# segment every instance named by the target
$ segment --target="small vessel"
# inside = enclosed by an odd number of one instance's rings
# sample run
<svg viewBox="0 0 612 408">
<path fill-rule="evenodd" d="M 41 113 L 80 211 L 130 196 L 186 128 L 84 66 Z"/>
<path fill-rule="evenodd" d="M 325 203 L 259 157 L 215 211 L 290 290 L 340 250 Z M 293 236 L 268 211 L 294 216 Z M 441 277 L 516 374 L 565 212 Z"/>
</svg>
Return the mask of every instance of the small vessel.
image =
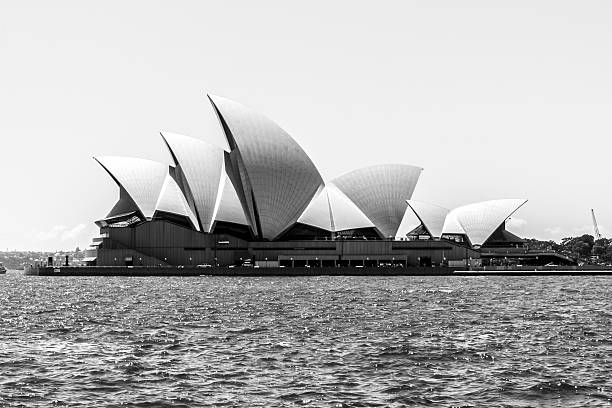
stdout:
<svg viewBox="0 0 612 408">
<path fill-rule="evenodd" d="M 7 270 L 0 262 L 0 274 L 6 274 Z"/>
</svg>

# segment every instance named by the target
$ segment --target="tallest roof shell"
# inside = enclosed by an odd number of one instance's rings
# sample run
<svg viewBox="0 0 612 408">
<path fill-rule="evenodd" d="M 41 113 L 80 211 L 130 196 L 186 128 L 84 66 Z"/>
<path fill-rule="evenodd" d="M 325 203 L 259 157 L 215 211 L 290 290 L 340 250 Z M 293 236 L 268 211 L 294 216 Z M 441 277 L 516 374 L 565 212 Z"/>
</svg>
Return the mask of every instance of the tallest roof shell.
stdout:
<svg viewBox="0 0 612 408">
<path fill-rule="evenodd" d="M 236 184 L 236 188 L 252 228 L 262 238 L 271 240 L 276 238 L 295 223 L 323 184 L 321 176 L 313 163 L 296 141 L 273 121 L 261 114 L 236 102 L 218 96 L 208 95 L 222 126 L 231 150 L 229 155 L 232 165 L 228 170 L 232 179 Z"/>
</svg>

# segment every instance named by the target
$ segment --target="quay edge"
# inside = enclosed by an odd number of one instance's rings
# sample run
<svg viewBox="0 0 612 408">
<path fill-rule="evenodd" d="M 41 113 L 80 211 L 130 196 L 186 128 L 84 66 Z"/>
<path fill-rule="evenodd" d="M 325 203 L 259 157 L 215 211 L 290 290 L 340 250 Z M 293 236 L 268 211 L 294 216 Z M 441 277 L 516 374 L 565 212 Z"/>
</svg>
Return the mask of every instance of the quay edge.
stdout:
<svg viewBox="0 0 612 408">
<path fill-rule="evenodd" d="M 612 275 L 612 271 L 604 269 L 597 269 L 593 267 L 567 267 L 554 269 L 544 268 L 523 268 L 485 269 L 481 268 L 473 269 L 450 267 L 325 267 L 318 268 L 298 267 L 291 268 L 263 267 L 258 268 L 248 267 L 212 267 L 208 268 L 163 266 L 159 267 L 89 266 L 74 267 L 68 266 L 41 266 L 37 267 L 26 267 L 23 275 L 34 276 L 120 276 L 147 277 L 166 276 L 187 277 L 200 276 L 253 277 L 278 276 L 296 277 L 301 276 L 513 276 L 572 275 Z"/>
</svg>

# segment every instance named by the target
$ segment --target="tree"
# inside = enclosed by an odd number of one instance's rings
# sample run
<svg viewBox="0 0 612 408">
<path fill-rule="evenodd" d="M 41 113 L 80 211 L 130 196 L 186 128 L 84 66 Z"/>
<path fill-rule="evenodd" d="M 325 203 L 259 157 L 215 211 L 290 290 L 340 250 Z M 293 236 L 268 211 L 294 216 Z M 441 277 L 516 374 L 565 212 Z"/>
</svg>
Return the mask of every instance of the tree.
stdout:
<svg viewBox="0 0 612 408">
<path fill-rule="evenodd" d="M 601 257 L 602 260 L 606 262 L 612 262 L 612 244 L 610 244 L 606 249 L 605 253 Z"/>
<path fill-rule="evenodd" d="M 569 253 L 575 256 L 581 257 L 583 258 L 590 257 L 593 250 L 594 244 L 594 237 L 587 234 L 585 234 L 579 237 L 569 237 L 563 238 L 561 245 L 563 252 Z"/>
<path fill-rule="evenodd" d="M 592 255 L 600 257 L 604 255 L 610 244 L 609 240 L 605 238 L 601 238 L 601 239 L 595 241 L 594 244 L 592 251 Z"/>
</svg>

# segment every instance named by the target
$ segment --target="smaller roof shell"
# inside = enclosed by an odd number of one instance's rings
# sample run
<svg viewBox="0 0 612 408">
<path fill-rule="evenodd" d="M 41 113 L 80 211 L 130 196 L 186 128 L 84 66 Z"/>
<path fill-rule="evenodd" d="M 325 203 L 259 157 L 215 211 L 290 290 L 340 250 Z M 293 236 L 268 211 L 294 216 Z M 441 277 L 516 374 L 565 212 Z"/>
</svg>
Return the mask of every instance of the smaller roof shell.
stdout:
<svg viewBox="0 0 612 408">
<path fill-rule="evenodd" d="M 353 202 L 349 199 L 333 184 L 327 184 L 313 199 L 302 215 L 298 220 L 298 222 L 320 228 L 329 231 L 336 232 L 355 229 L 375 227 L 374 225 Z"/>
<path fill-rule="evenodd" d="M 109 174 L 120 188 L 120 199 L 111 212 L 107 217 L 117 216 L 122 212 L 127 212 L 132 209 L 132 202 L 147 220 L 151 220 L 158 211 L 175 214 L 189 218 L 195 229 L 199 231 L 197 220 L 190 208 L 180 188 L 170 174 L 170 166 L 165 164 L 149 160 L 137 158 L 113 156 L 105 156 L 94 158 Z"/>
<path fill-rule="evenodd" d="M 297 222 L 330 231 L 334 230 L 332 222 L 332 217 L 327 188 L 324 187 L 316 194 L 300 217 L 299 217 Z"/>
<path fill-rule="evenodd" d="M 196 217 L 175 180 L 168 174 L 159 195 L 156 210 L 179 215 L 189 218 L 195 229 L 199 231 L 198 221 Z"/>
<path fill-rule="evenodd" d="M 467 233 L 457 219 L 456 214 L 451 211 L 446 217 L 443 227 L 442 234 L 457 234 L 464 235 Z"/>
<path fill-rule="evenodd" d="M 483 245 L 499 226 L 522 206 L 528 201 L 525 199 L 499 199 L 470 204 L 453 209 L 448 215 L 443 230 L 443 234 L 459 233 L 458 225 L 465 232 L 472 245 Z"/>
<path fill-rule="evenodd" d="M 443 229 L 449 210 L 445 208 L 432 204 L 414 200 L 407 200 L 407 203 L 432 238 L 441 238 Z"/>
<path fill-rule="evenodd" d="M 227 175 L 225 179 L 219 207 L 215 221 L 229 222 L 231 223 L 243 225 L 249 225 L 243 209 L 235 189 L 231 181 Z"/>
<path fill-rule="evenodd" d="M 219 147 L 195 138 L 164 131 L 161 135 L 167 146 L 175 163 L 179 177 L 185 179 L 184 192 L 200 222 L 202 230 L 206 232 L 210 232 L 218 210 L 225 179 L 225 167 L 224 150 Z"/>
<path fill-rule="evenodd" d="M 328 184 L 326 188 L 329 200 L 332 215 L 333 229 L 335 232 L 363 228 L 370 228 L 375 226 L 373 222 L 341 191 L 334 184 Z"/>
<path fill-rule="evenodd" d="M 146 219 L 151 220 L 155 214 L 159 194 L 165 182 L 169 170 L 169 166 L 161 163 L 149 160 L 137 158 L 113 156 L 103 156 L 94 158 L 109 174 L 113 179 L 129 196 L 136 204 Z"/>
</svg>

